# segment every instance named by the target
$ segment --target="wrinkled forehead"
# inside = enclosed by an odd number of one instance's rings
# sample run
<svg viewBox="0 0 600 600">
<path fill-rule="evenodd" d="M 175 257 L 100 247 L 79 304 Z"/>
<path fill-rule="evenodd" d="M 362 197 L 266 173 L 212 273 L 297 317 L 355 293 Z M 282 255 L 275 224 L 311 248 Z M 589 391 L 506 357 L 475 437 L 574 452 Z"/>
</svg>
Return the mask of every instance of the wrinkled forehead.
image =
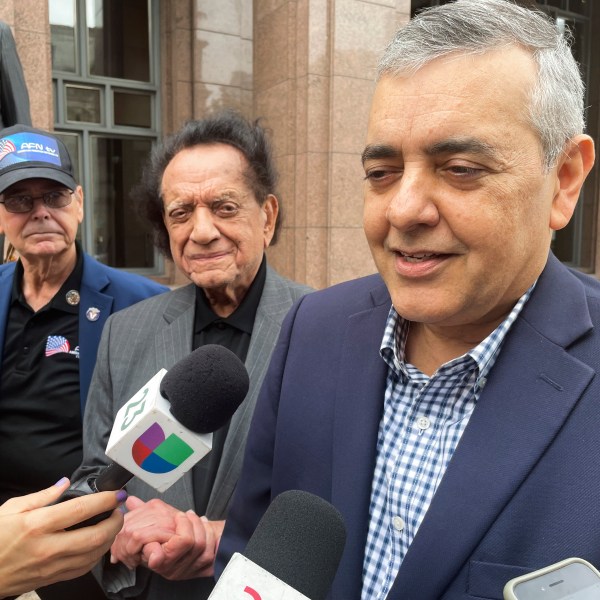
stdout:
<svg viewBox="0 0 600 600">
<path fill-rule="evenodd" d="M 249 169 L 248 162 L 242 152 L 232 146 L 224 144 L 213 144 L 211 145 L 200 145 L 184 149 L 176 154 L 166 167 L 161 180 L 161 196 L 165 204 L 174 199 L 225 195 L 246 195 L 252 191 L 251 182 L 247 176 Z"/>
<path fill-rule="evenodd" d="M 433 137 L 438 133 L 440 125 L 450 129 L 453 123 L 465 127 L 465 131 L 455 131 L 453 135 L 474 135 L 468 130 L 486 128 L 501 129 L 515 126 L 529 129 L 531 91 L 536 82 L 537 68 L 530 54 L 523 49 L 514 46 L 501 52 L 491 51 L 481 54 L 454 53 L 437 59 L 425 65 L 416 72 L 408 74 L 387 74 L 380 78 L 376 86 L 372 100 L 367 132 L 370 143 L 378 143 L 373 137 L 385 137 L 392 125 L 403 128 L 405 134 Z"/>
<path fill-rule="evenodd" d="M 459 90 L 479 84 L 485 90 L 490 87 L 499 93 L 500 99 L 511 93 L 514 88 L 506 88 L 507 82 L 516 84 L 515 89 L 520 88 L 527 92 L 527 98 L 535 87 L 539 76 L 539 66 L 529 48 L 516 44 L 504 44 L 480 51 L 466 50 L 457 50 L 432 57 L 416 65 L 411 65 L 404 68 L 389 68 L 380 72 L 377 79 L 376 92 L 382 81 L 396 81 L 401 84 L 415 82 L 414 89 L 416 94 L 436 93 L 439 89 L 443 89 L 450 83 L 453 89 Z"/>
</svg>

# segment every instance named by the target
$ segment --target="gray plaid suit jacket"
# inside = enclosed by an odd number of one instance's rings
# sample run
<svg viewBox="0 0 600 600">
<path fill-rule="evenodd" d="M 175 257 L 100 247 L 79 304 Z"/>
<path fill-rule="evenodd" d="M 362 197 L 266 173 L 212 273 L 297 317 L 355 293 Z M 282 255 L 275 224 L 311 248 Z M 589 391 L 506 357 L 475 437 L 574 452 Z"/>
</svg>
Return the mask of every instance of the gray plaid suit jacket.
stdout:
<svg viewBox="0 0 600 600">
<path fill-rule="evenodd" d="M 104 452 L 116 414 L 123 404 L 162 368 L 168 369 L 191 352 L 195 309 L 195 285 L 191 284 L 142 302 L 112 315 L 104 327 L 84 418 L 84 453 L 82 465 L 73 475 L 73 480 L 101 468 L 109 462 Z M 294 301 L 309 292 L 310 288 L 285 279 L 268 266 L 265 284 L 257 312 L 245 365 L 250 376 L 250 387 L 246 398 L 232 418 L 219 467 L 206 512 L 208 519 L 225 519 L 232 494 L 240 474 L 247 434 L 259 391 L 284 318 Z M 144 600 L 162 600 L 169 598 L 197 600 L 202 597 L 198 580 L 171 582 L 153 574 L 149 585 L 150 572 L 144 569 L 129 571 L 122 565 L 112 566 L 106 561 L 94 572 L 112 598 L 137 597 L 144 588 L 148 587 L 143 596 Z M 144 500 L 158 497 L 167 503 L 182 510 L 194 509 L 192 477 L 190 472 L 162 494 L 134 478 L 127 486 L 128 492 Z"/>
</svg>

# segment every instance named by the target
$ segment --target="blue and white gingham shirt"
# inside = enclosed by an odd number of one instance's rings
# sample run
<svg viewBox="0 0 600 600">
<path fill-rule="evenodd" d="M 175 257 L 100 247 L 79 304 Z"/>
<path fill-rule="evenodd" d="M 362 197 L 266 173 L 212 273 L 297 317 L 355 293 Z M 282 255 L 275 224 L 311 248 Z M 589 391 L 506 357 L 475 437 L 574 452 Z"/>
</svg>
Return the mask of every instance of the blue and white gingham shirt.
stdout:
<svg viewBox="0 0 600 600">
<path fill-rule="evenodd" d="M 529 298 L 534 285 L 519 300 L 507 318 L 480 344 L 465 354 L 445 363 L 430 378 L 404 360 L 409 322 L 401 318 L 392 306 L 388 317 L 380 352 L 388 367 L 383 416 L 380 424 L 377 445 L 377 457 L 371 493 L 370 519 L 363 566 L 362 600 L 382 600 L 386 598 L 408 549 L 421 523 L 467 424 L 508 331 Z"/>
</svg>

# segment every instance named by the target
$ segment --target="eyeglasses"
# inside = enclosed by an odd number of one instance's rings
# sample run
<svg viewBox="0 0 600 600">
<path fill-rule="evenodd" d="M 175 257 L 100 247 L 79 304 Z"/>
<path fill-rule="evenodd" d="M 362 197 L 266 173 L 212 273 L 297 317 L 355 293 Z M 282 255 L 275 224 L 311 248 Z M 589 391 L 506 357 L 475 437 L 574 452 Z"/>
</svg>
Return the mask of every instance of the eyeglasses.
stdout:
<svg viewBox="0 0 600 600">
<path fill-rule="evenodd" d="M 72 201 L 73 190 L 66 189 L 50 191 L 38 196 L 22 195 L 9 196 L 0 200 L 0 203 L 4 204 L 6 210 L 11 213 L 26 213 L 32 211 L 35 199 L 42 199 L 45 206 L 52 209 L 67 207 Z"/>
</svg>

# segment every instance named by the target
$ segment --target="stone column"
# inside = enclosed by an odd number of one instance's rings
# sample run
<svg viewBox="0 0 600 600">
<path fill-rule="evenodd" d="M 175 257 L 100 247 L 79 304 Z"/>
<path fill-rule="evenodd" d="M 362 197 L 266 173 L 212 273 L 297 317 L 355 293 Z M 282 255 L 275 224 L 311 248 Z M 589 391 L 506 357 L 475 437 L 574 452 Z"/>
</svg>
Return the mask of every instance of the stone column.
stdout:
<svg viewBox="0 0 600 600">
<path fill-rule="evenodd" d="M 285 212 L 284 228 L 279 244 L 269 251 L 269 260 L 281 273 L 319 288 L 375 271 L 362 228 L 362 172 L 360 158 L 364 143 L 375 66 L 379 55 L 398 27 L 409 18 L 410 0 L 254 0 L 254 114 L 265 118 L 272 130 L 278 163 L 282 177 L 280 189 Z"/>
<path fill-rule="evenodd" d="M 11 26 L 15 40 L 20 60 L 22 64 L 29 93 L 31 113 L 33 125 L 45 129 L 52 129 L 54 124 L 51 67 L 51 53 L 48 3 L 37 0 L 1 0 L 0 5 L 0 20 L 4 21 Z"/>
</svg>

